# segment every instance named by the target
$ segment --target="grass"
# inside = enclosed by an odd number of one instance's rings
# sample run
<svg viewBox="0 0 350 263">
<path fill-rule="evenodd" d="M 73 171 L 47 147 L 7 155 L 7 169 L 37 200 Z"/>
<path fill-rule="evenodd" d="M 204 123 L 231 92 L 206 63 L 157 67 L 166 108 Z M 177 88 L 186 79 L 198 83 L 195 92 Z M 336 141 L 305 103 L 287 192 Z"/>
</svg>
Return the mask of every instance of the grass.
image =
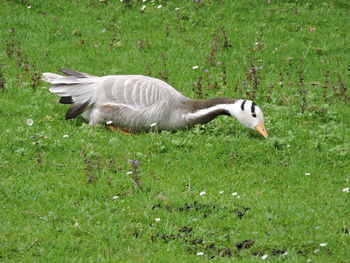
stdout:
<svg viewBox="0 0 350 263">
<path fill-rule="evenodd" d="M 0 188 L 1 194 L 0 259 L 5 262 L 176 262 L 230 261 L 249 262 L 261 261 L 264 254 L 267 261 L 311 262 L 347 262 L 349 258 L 350 196 L 345 190 L 350 186 L 350 149 L 349 90 L 349 3 L 345 0 L 323 1 L 209 1 L 145 1 L 56 1 L 4 0 L 1 5 L 0 84 Z M 56 72 L 61 68 L 70 68 L 96 75 L 113 74 L 144 74 L 164 79 L 187 96 L 195 98 L 226 96 L 237 98 L 253 98 L 264 111 L 270 138 L 266 140 L 227 117 L 220 117 L 207 125 L 172 133 L 167 132 L 130 135 L 109 132 L 103 126 L 91 127 L 79 119 L 64 121 L 65 108 L 47 89 L 47 84 L 38 80 L 42 72 Z M 135 175 L 126 175 L 132 168 L 129 159 L 138 161 L 140 187 L 135 187 Z M 33 119 L 33 126 L 26 125 L 27 119 Z"/>
</svg>

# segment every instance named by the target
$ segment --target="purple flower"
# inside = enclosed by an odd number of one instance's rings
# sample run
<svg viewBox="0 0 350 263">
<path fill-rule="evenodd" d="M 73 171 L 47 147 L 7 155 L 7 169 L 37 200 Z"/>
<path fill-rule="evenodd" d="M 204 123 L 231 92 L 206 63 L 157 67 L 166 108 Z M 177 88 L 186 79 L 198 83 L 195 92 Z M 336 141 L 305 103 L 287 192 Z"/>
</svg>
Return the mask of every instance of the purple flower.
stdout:
<svg viewBox="0 0 350 263">
<path fill-rule="evenodd" d="M 205 69 L 202 71 L 207 72 L 209 71 L 209 69 Z"/>
<path fill-rule="evenodd" d="M 129 159 L 128 162 L 133 164 L 134 165 L 138 165 L 139 161 L 137 160 L 133 160 Z"/>
</svg>

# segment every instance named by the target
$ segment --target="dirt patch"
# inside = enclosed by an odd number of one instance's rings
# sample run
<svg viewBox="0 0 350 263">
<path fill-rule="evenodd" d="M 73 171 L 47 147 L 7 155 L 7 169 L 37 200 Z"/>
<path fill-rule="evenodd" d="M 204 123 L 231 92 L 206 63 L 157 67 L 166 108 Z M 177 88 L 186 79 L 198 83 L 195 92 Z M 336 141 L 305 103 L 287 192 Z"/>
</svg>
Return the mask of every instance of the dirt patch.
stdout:
<svg viewBox="0 0 350 263">
<path fill-rule="evenodd" d="M 164 205 L 159 203 L 155 204 L 153 204 L 151 208 L 152 210 L 159 209 L 164 209 L 171 213 L 174 212 L 187 212 L 185 213 L 197 212 L 202 213 L 202 218 L 206 218 L 210 215 L 215 212 L 221 211 L 226 212 L 228 212 L 224 214 L 231 215 L 236 215 L 238 219 L 242 219 L 247 213 L 250 209 L 249 207 L 245 207 L 233 208 L 225 206 L 221 206 L 216 204 L 202 204 L 196 201 L 195 201 L 191 203 L 184 203 L 184 204 L 180 206 L 176 206 Z"/>
<path fill-rule="evenodd" d="M 238 250 L 247 249 L 251 248 L 254 244 L 255 242 L 252 240 L 243 240 L 242 242 L 238 242 L 236 243 L 236 247 Z"/>
<path fill-rule="evenodd" d="M 186 225 L 178 228 L 176 232 L 170 233 L 164 233 L 160 232 L 151 235 L 150 240 L 154 242 L 160 241 L 165 243 L 174 242 L 181 242 L 185 247 L 189 254 L 203 253 L 204 256 L 210 259 L 213 259 L 217 257 L 231 257 L 238 256 L 241 250 L 245 250 L 249 249 L 254 245 L 255 241 L 249 239 L 238 242 L 234 242 L 228 234 L 226 230 L 213 232 L 211 229 L 206 235 L 197 233 L 195 226 L 190 226 Z M 211 217 L 217 217 L 220 219 L 227 217 L 233 220 L 241 220 L 247 213 L 251 209 L 248 207 L 238 207 L 222 206 L 214 203 L 204 204 L 197 201 L 183 203 L 182 205 L 173 205 L 158 203 L 154 204 L 149 208 L 152 210 L 164 210 L 173 214 L 181 214 L 185 213 L 189 216 L 195 216 L 204 220 Z"/>
</svg>

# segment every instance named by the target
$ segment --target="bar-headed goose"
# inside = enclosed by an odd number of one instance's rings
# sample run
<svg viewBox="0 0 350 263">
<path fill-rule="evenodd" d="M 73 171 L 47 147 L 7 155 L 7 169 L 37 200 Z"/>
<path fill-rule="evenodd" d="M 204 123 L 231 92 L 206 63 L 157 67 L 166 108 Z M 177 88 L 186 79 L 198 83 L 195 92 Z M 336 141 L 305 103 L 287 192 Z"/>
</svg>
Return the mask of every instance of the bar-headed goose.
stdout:
<svg viewBox="0 0 350 263">
<path fill-rule="evenodd" d="M 263 114 L 260 108 L 253 102 L 249 100 L 225 98 L 214 98 L 202 100 L 194 100 L 186 97 L 162 80 L 150 77 L 138 75 L 114 75 L 98 77 L 72 70 L 61 70 L 66 76 L 50 73 L 43 73 L 43 80 L 52 84 L 50 91 L 61 97 L 60 104 L 72 104 L 66 115 L 66 119 L 74 118 L 80 115 L 92 125 L 104 122 L 112 123 L 117 127 L 131 131 L 150 130 L 156 126 L 157 130 L 176 130 L 181 128 L 190 127 L 196 124 L 203 124 L 207 123 L 219 115 L 229 115 L 234 117 L 244 126 L 256 130 L 266 138 L 268 134 L 265 128 Z"/>
</svg>

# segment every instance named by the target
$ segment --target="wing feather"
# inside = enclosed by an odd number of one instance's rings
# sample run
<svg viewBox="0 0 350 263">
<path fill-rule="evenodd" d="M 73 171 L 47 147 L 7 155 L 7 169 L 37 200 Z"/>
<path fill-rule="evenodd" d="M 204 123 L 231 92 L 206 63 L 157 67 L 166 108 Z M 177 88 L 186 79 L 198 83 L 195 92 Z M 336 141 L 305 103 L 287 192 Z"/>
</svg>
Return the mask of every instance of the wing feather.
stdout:
<svg viewBox="0 0 350 263">
<path fill-rule="evenodd" d="M 182 95 L 166 83 L 160 80 L 149 77 L 138 75 L 127 75 L 123 76 L 106 76 L 105 83 L 101 86 L 105 91 L 104 103 L 108 102 L 108 101 L 112 103 L 129 105 L 139 109 L 148 107 L 155 104 L 160 103 L 163 99 L 167 101 L 170 97 L 179 96 L 184 97 Z"/>
</svg>

